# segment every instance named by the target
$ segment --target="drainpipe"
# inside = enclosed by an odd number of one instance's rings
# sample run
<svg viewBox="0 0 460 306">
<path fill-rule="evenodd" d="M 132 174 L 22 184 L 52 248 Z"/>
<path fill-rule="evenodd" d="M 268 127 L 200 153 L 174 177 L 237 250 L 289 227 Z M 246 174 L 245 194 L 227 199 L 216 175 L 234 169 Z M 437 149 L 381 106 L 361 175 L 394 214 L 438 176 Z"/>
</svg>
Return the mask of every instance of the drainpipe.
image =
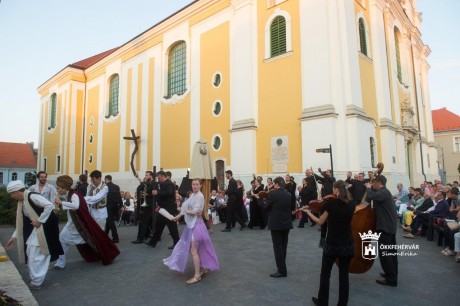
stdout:
<svg viewBox="0 0 460 306">
<path fill-rule="evenodd" d="M 417 86 L 415 68 L 415 62 L 414 58 L 413 45 L 411 40 L 411 49 L 410 47 L 411 53 L 412 72 L 413 74 L 414 88 L 416 105 L 417 115 L 418 128 L 419 140 L 420 150 L 421 166 L 422 174 L 424 178 L 424 181 L 426 181 L 426 175 L 424 171 L 424 165 L 423 150 L 420 123 L 419 103 L 418 101 Z"/>
<path fill-rule="evenodd" d="M 83 125 L 82 134 L 83 132 L 82 139 L 82 143 L 81 162 L 81 174 L 84 174 L 84 168 L 85 148 L 85 141 L 86 121 L 86 107 L 87 101 L 86 96 L 87 82 L 87 78 L 84 70 L 81 71 L 83 71 L 84 79 L 84 97 L 83 104 L 84 102 L 83 109 Z"/>
</svg>

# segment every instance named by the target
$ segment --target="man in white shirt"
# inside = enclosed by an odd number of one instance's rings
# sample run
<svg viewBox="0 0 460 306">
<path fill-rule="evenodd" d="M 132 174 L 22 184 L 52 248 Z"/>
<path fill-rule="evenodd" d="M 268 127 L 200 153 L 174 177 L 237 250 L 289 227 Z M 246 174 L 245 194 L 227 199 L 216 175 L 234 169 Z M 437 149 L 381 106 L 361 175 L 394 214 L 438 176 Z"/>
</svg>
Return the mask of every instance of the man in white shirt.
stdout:
<svg viewBox="0 0 460 306">
<path fill-rule="evenodd" d="M 43 171 L 39 171 L 37 175 L 37 179 L 38 183 L 29 187 L 28 189 L 30 192 L 34 192 L 38 193 L 48 200 L 52 203 L 54 203 L 55 197 L 56 199 L 57 193 L 55 187 L 47 182 L 47 173 Z"/>
<path fill-rule="evenodd" d="M 29 270 L 29 274 L 31 281 L 28 285 L 30 289 L 34 290 L 39 289 L 45 278 L 50 262 L 55 260 L 64 253 L 61 245 L 59 241 L 59 234 L 58 219 L 53 211 L 54 205 L 45 198 L 39 194 L 27 191 L 22 181 L 18 180 L 9 183 L 7 187 L 7 191 L 13 199 L 18 201 L 16 224 L 16 229 L 13 235 L 7 243 L 5 249 L 10 250 L 13 246 L 14 242 L 17 240 L 19 263 L 27 263 Z"/>
<path fill-rule="evenodd" d="M 106 220 L 108 216 L 106 206 L 106 200 L 108 192 L 108 188 L 106 184 L 102 180 L 102 173 L 98 170 L 93 170 L 90 175 L 91 185 L 89 186 L 85 200 L 88 206 L 90 212 L 92 216 L 98 224 L 104 231 Z"/>
</svg>

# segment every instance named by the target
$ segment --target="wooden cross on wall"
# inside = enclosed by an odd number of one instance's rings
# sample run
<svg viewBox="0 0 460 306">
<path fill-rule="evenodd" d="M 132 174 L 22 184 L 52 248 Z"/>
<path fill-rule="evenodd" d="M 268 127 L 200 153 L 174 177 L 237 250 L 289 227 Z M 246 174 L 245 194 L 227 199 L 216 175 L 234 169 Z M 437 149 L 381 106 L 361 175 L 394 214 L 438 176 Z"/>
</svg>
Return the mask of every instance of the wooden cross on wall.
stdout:
<svg viewBox="0 0 460 306">
<path fill-rule="evenodd" d="M 135 147 L 131 155 L 131 159 L 130 164 L 132 172 L 135 177 L 137 176 L 137 173 L 133 163 L 135 155 L 138 150 L 138 139 L 140 139 L 140 136 L 136 136 L 134 129 L 131 129 L 131 137 L 123 137 L 124 140 L 133 140 L 134 142 Z"/>
</svg>

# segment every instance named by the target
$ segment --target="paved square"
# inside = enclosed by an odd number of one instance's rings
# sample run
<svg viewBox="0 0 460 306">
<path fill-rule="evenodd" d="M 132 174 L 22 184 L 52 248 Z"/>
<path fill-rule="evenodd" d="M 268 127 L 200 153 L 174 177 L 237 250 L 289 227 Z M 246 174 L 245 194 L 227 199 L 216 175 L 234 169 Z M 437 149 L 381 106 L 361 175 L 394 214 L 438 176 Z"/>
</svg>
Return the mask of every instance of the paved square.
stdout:
<svg viewBox="0 0 460 306">
<path fill-rule="evenodd" d="M 311 297 L 316 296 L 319 286 L 319 278 L 322 250 L 318 248 L 319 234 L 317 227 L 300 229 L 296 227 L 298 221 L 290 234 L 287 259 L 288 277 L 280 279 L 269 278 L 269 274 L 276 271 L 270 233 L 266 230 L 234 230 L 230 233 L 219 232 L 224 228 L 222 224 L 215 226 L 211 236 L 221 267 L 220 271 L 211 272 L 199 283 L 187 286 L 184 282 L 194 274 L 190 257 L 185 274 L 168 270 L 161 261 L 172 252 L 166 248 L 171 245 L 172 241 L 166 228 L 160 243 L 154 249 L 143 244 L 135 246 L 129 242 L 136 237 L 137 227 L 119 227 L 121 255 L 110 266 L 104 266 L 100 263 L 85 263 L 75 247 L 71 247 L 66 268 L 61 271 L 49 271 L 41 290 L 32 292 L 40 305 L 130 305 L 134 304 L 173 305 L 312 305 Z M 385 287 L 374 283 L 381 271 L 380 263 L 376 262 L 368 273 L 358 275 L 350 274 L 350 305 L 453 305 L 459 296 L 458 287 L 460 276 L 460 264 L 455 263 L 454 258 L 440 255 L 441 248 L 423 238 L 412 240 L 402 238 L 398 232 L 397 237 L 398 244 L 409 243 L 416 243 L 420 245 L 419 255 L 412 257 L 399 257 L 399 284 L 397 288 Z M 337 301 L 338 287 L 338 271 L 334 266 L 331 277 L 330 305 L 334 305 Z M 0 240 L 5 245 L 14 228 L 0 228 Z M 27 267 L 21 264 L 18 268 L 24 280 L 28 279 Z M 15 250 L 9 253 L 17 267 L 17 255 Z M 184 228 L 180 225 L 179 232 Z"/>
</svg>

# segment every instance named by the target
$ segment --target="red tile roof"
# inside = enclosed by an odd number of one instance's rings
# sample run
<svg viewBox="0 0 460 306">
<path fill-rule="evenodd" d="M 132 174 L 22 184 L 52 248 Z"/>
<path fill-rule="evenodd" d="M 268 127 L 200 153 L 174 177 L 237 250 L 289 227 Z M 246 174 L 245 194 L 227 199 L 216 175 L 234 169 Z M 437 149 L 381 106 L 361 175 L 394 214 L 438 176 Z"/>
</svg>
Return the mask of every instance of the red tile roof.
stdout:
<svg viewBox="0 0 460 306">
<path fill-rule="evenodd" d="M 120 48 L 118 47 L 109 50 L 101 53 L 82 60 L 69 65 L 69 67 L 71 67 L 79 69 L 85 69 L 91 66 L 100 60 L 104 58 L 112 53 L 118 49 Z"/>
<path fill-rule="evenodd" d="M 36 168 L 36 158 L 35 160 L 33 149 L 30 144 L 26 143 L 27 144 L 16 143 L 0 142 L 0 167 Z"/>
<path fill-rule="evenodd" d="M 449 111 L 448 111 L 445 107 L 437 110 L 432 110 L 432 114 L 433 128 L 434 132 L 439 131 L 460 130 L 460 116 L 456 115 L 456 114 Z"/>
</svg>

